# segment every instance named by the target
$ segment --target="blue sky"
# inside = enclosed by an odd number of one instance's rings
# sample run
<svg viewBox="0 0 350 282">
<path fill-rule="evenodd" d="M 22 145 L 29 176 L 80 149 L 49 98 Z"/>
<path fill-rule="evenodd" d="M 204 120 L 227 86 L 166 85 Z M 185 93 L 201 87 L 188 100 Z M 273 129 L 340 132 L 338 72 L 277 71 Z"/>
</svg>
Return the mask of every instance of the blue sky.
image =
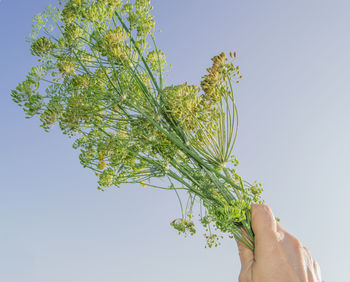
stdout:
<svg viewBox="0 0 350 282">
<path fill-rule="evenodd" d="M 349 2 L 337 0 L 329 1 L 277 1 L 195 0 L 187 1 L 153 0 L 153 13 L 162 32 L 157 35 L 157 42 L 173 66 L 167 80 L 168 84 L 198 83 L 210 63 L 210 58 L 222 51 L 237 51 L 239 64 L 244 77 L 236 91 L 240 120 L 238 140 L 234 151 L 240 162 L 239 171 L 246 179 L 260 181 L 265 189 L 264 198 L 284 226 L 307 246 L 320 264 L 324 281 L 343 281 L 348 275 L 350 246 L 346 239 L 350 231 L 348 223 L 349 208 L 350 140 L 350 76 Z M 10 98 L 10 92 L 35 62 L 24 39 L 31 29 L 31 17 L 52 1 L 1 0 L 0 5 L 0 34 L 1 38 L 0 99 L 1 152 L 0 187 L 0 280 L 10 282 L 77 282 L 122 282 L 237 281 L 240 267 L 235 242 L 226 238 L 218 249 L 205 249 L 202 234 L 186 239 L 179 236 L 168 224 L 181 213 L 174 193 L 150 190 L 142 187 L 129 185 L 103 193 L 98 191 L 94 174 L 80 165 L 77 152 L 70 147 L 72 142 L 55 127 L 49 134 L 43 131 L 37 118 L 26 120 L 22 111 Z"/>
</svg>

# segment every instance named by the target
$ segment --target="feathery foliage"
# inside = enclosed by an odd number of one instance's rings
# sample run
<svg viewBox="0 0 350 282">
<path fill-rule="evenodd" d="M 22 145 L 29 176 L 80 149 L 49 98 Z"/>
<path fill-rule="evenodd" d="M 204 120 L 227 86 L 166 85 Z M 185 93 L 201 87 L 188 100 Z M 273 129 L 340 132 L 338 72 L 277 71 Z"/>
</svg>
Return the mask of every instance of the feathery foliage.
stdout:
<svg viewBox="0 0 350 282">
<path fill-rule="evenodd" d="M 232 152 L 237 135 L 238 118 L 233 89 L 241 77 L 239 67 L 235 65 L 236 53 L 226 56 L 223 52 L 212 59 L 212 65 L 203 77 L 200 85 L 179 84 L 167 86 L 163 78 L 167 68 L 164 53 L 156 47 L 154 36 L 155 22 L 150 13 L 152 7 L 149 0 L 122 1 L 118 0 L 61 0 L 59 7 L 49 7 L 42 13 L 34 17 L 33 31 L 28 38 L 31 44 L 31 53 L 38 58 L 38 63 L 12 93 L 12 99 L 24 109 L 27 118 L 40 115 L 41 125 L 46 132 L 57 122 L 62 132 L 75 140 L 73 147 L 80 150 L 80 163 L 95 172 L 98 177 L 98 189 L 103 191 L 109 187 L 118 187 L 125 183 L 138 183 L 145 186 L 175 191 L 179 199 L 183 216 L 170 224 L 181 233 L 192 234 L 196 232 L 193 221 L 192 206 L 199 202 L 201 212 L 200 221 L 209 233 L 205 235 L 209 247 L 218 244 L 218 236 L 210 231 L 217 229 L 243 242 L 253 250 L 254 238 L 250 225 L 250 207 L 252 202 L 260 202 L 261 184 L 244 182 L 235 169 L 238 163 Z M 150 181 L 155 178 L 165 178 L 170 184 L 166 187 L 159 187 Z M 178 190 L 186 190 L 188 198 L 186 208 L 182 203 Z"/>
</svg>

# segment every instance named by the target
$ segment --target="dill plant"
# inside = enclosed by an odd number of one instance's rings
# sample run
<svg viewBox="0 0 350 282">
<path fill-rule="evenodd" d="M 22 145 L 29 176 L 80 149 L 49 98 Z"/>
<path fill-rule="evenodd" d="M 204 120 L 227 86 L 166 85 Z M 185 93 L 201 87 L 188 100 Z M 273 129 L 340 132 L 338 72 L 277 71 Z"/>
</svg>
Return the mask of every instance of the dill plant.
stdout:
<svg viewBox="0 0 350 282">
<path fill-rule="evenodd" d="M 241 77 L 239 67 L 235 65 L 236 53 L 227 56 L 223 53 L 212 58 L 212 63 L 199 85 L 180 84 L 167 86 L 163 78 L 164 73 L 168 71 L 164 53 L 157 47 L 154 37 L 155 22 L 150 13 L 152 7 L 149 0 L 137 0 L 132 2 L 119 0 L 68 0 L 59 2 L 58 7 L 49 6 L 45 11 L 33 17 L 33 31 L 28 38 L 31 45 L 31 54 L 38 57 L 38 64 L 32 68 L 24 81 L 18 84 L 11 94 L 14 101 L 23 108 L 27 118 L 40 115 L 41 126 L 47 132 L 56 122 L 64 134 L 74 139 L 73 148 L 80 149 L 80 161 L 83 166 L 92 170 L 98 178 L 98 189 L 103 191 L 109 187 L 118 187 L 125 183 L 138 183 L 145 186 L 175 191 L 179 199 L 183 216 L 170 224 L 181 233 L 194 234 L 196 230 L 193 221 L 192 207 L 197 202 L 201 207 L 200 221 L 208 232 L 205 236 L 209 247 L 218 244 L 218 236 L 212 230 L 220 231 L 241 241 L 250 248 L 254 249 L 254 237 L 250 222 L 250 207 L 253 202 L 260 203 L 261 185 L 256 183 L 251 184 L 241 179 L 236 170 L 238 162 L 232 153 L 237 135 L 238 117 L 233 91 L 235 85 Z M 185 211 L 178 190 L 185 190 L 188 198 Z M 152 181 L 155 177 L 167 180 L 168 185 L 164 187 L 156 185 Z"/>
</svg>

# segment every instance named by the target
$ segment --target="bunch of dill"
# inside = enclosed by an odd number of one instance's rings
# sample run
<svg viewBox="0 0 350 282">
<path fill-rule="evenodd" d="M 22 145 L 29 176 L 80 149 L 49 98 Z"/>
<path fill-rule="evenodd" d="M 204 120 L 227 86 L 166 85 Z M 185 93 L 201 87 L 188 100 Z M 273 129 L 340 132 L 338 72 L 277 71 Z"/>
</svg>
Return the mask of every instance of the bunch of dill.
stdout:
<svg viewBox="0 0 350 282">
<path fill-rule="evenodd" d="M 95 172 L 98 177 L 98 189 L 102 191 L 111 186 L 117 187 L 125 183 L 138 183 L 144 186 L 176 191 L 182 210 L 182 217 L 173 221 L 171 225 L 181 233 L 192 234 L 196 232 L 193 221 L 192 206 L 197 202 L 201 209 L 200 221 L 209 232 L 206 236 L 208 247 L 218 244 L 218 235 L 211 233 L 212 229 L 220 230 L 241 241 L 250 248 L 254 249 L 254 236 L 250 224 L 250 207 L 253 202 L 260 203 L 261 185 L 244 181 L 236 172 L 237 160 L 231 153 L 237 136 L 238 118 L 233 89 L 241 77 L 239 67 L 234 64 L 236 54 L 230 53 L 229 57 L 222 53 L 212 59 L 212 65 L 202 79 L 200 86 L 183 84 L 166 86 L 163 78 L 167 66 L 164 53 L 157 48 L 154 37 L 155 22 L 150 13 L 152 7 L 149 0 L 137 0 L 132 3 L 119 0 L 69 0 L 60 2 L 59 8 L 50 6 L 42 13 L 34 17 L 33 30 L 28 39 L 31 44 L 31 54 L 38 57 L 38 63 L 12 93 L 12 99 L 23 108 L 28 119 L 39 114 L 43 129 L 47 131 L 57 122 L 63 133 L 75 139 L 73 147 L 80 150 L 80 163 Z M 178 190 L 186 190 L 188 199 L 184 212 Z M 150 181 L 155 178 L 167 179 L 168 186 L 158 186 Z"/>
</svg>

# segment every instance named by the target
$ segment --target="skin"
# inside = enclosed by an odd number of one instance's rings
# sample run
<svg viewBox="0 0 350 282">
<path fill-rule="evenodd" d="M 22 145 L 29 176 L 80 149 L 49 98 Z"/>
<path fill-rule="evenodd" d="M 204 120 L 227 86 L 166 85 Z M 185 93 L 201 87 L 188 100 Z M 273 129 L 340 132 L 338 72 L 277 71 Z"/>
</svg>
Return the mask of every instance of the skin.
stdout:
<svg viewBox="0 0 350 282">
<path fill-rule="evenodd" d="M 255 236 L 255 248 L 254 252 L 252 251 L 241 242 L 237 242 L 238 246 L 241 263 L 241 272 L 239 278 L 239 282 L 322 282 L 320 267 L 312 257 L 308 249 L 302 245 L 298 239 L 283 228 L 275 219 L 271 210 L 267 205 L 259 204 L 254 204 L 251 209 L 252 215 L 252 226 Z"/>
</svg>

